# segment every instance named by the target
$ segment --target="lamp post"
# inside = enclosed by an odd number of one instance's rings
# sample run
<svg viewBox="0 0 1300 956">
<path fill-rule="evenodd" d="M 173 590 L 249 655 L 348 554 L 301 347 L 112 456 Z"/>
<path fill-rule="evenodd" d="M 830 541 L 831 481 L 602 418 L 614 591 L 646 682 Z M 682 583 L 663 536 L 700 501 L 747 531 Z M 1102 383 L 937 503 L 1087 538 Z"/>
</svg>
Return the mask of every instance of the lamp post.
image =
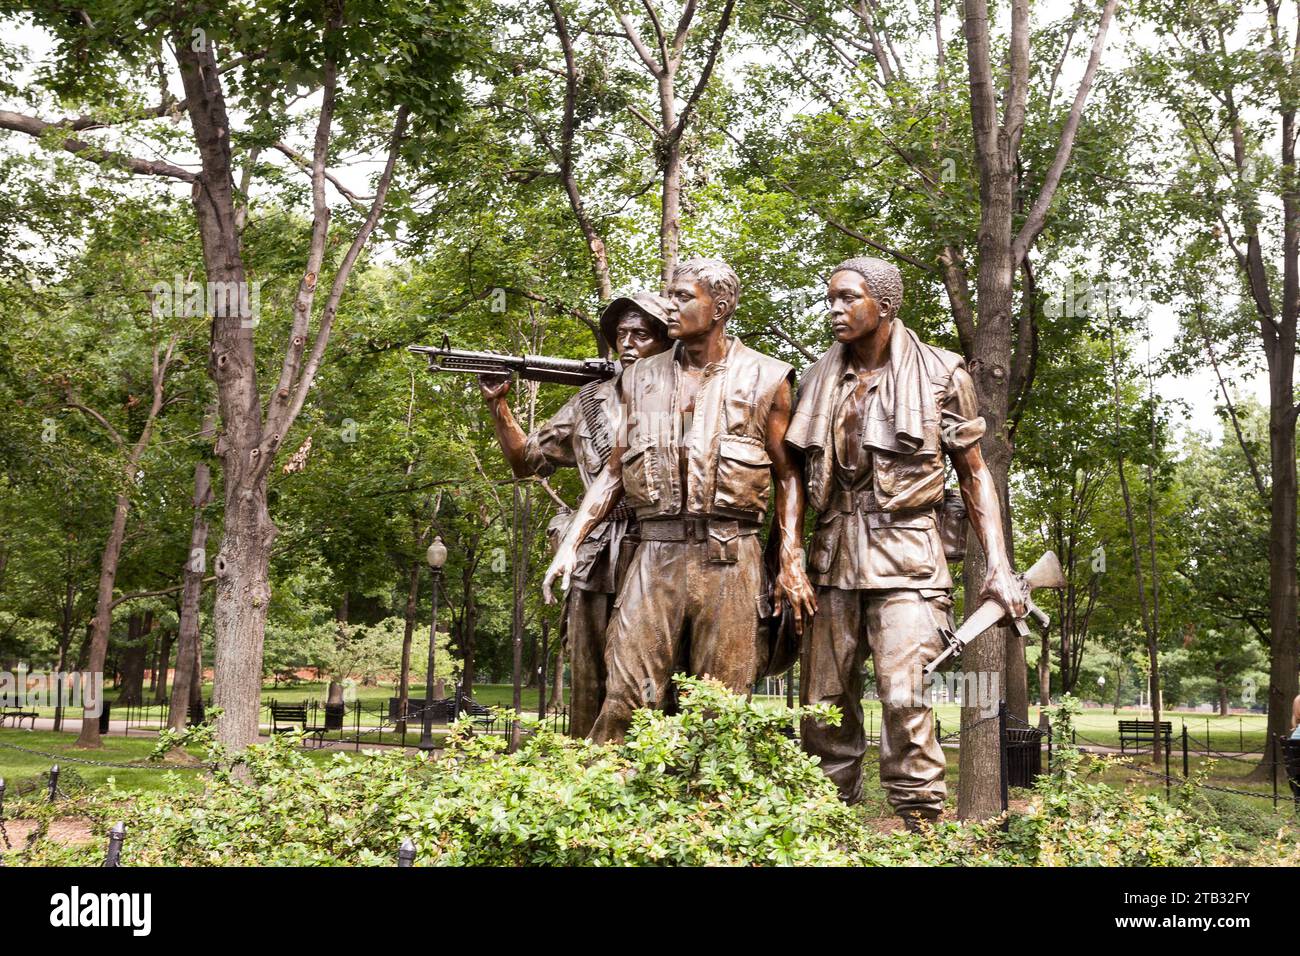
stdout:
<svg viewBox="0 0 1300 956">
<path fill-rule="evenodd" d="M 422 735 L 418 745 L 419 749 L 426 752 L 432 751 L 435 747 L 431 732 L 432 728 L 432 708 L 438 599 L 438 590 L 443 567 L 447 558 L 447 550 L 440 536 L 436 536 L 426 553 L 426 560 L 431 569 L 432 585 L 432 613 L 427 662 L 425 698 L 422 716 Z"/>
</svg>

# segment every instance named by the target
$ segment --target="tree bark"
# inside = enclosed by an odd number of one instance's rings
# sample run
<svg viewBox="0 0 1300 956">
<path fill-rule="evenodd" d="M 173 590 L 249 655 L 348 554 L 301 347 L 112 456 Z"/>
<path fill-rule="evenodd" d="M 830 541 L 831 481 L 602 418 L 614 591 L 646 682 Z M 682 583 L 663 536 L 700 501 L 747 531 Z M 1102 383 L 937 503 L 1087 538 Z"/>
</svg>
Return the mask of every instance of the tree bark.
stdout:
<svg viewBox="0 0 1300 956">
<path fill-rule="evenodd" d="M 206 547 L 209 527 L 205 509 L 213 499 L 209 465 L 205 459 L 195 464 L 192 503 L 193 511 L 189 551 L 182 569 L 182 592 L 175 676 L 168 715 L 168 728 L 181 733 L 187 727 L 190 704 L 202 689 L 195 683 L 195 674 L 201 665 L 200 605 L 203 577 L 206 570 Z M 204 422 L 203 434 L 211 436 L 215 410 L 210 408 Z"/>
<path fill-rule="evenodd" d="M 977 277 L 978 322 L 968 363 L 987 428 L 980 448 L 1000 495 L 1005 529 L 1009 524 L 1008 478 L 1011 458 L 1010 439 L 1006 429 L 1011 332 L 1012 290 L 1015 264 L 1011 256 L 1014 172 L 1010 160 L 1010 136 L 998 121 L 989 65 L 988 6 L 981 0 L 967 0 L 963 27 L 967 39 L 973 122 L 980 178 L 981 218 L 978 234 L 979 267 Z M 985 819 L 1000 814 L 1000 743 L 996 723 L 981 717 L 977 701 L 963 701 L 958 810 L 961 819 Z M 1006 664 L 1013 642 L 1006 629 L 995 628 L 974 641 L 963 656 L 963 670 L 997 675 L 1009 712 L 1026 719 L 1010 706 L 1011 689 Z M 987 564 L 978 542 L 974 542 L 963 564 L 963 580 L 967 614 L 973 611 L 984 580 Z M 1028 709 L 1026 697 L 1019 702 Z"/>
<path fill-rule="evenodd" d="M 1266 753 L 1259 770 L 1252 774 L 1253 779 L 1276 777 L 1285 784 L 1285 768 L 1282 761 L 1278 739 L 1290 733 L 1293 701 L 1300 690 L 1300 633 L 1297 626 L 1297 516 L 1296 417 L 1293 405 L 1292 373 L 1294 364 L 1295 318 L 1291 318 L 1290 347 L 1269 350 L 1269 364 L 1271 393 L 1270 420 L 1271 495 L 1270 500 L 1270 669 Z"/>
<path fill-rule="evenodd" d="M 1038 668 L 1039 687 L 1039 702 L 1041 711 L 1045 711 L 1051 706 L 1050 659 L 1050 640 L 1046 630 L 1042 637 L 1040 656 Z"/>
<path fill-rule="evenodd" d="M 121 678 L 119 683 L 116 704 L 120 706 L 137 706 L 143 703 L 143 675 L 150 647 L 146 640 L 149 630 L 142 615 L 134 612 L 128 619 L 127 645 L 121 649 L 119 657 Z"/>
<path fill-rule="evenodd" d="M 418 596 L 421 567 L 419 560 L 412 560 L 409 564 L 407 601 L 405 607 L 405 619 L 398 693 L 399 701 L 398 718 L 396 729 L 399 734 L 405 733 L 407 725 L 406 719 L 409 703 L 410 664 L 413 639 L 417 622 Z"/>
<path fill-rule="evenodd" d="M 159 651 L 155 671 L 151 678 L 155 702 L 161 704 L 168 700 L 168 687 L 169 673 L 171 669 L 171 655 L 176 633 L 168 629 L 161 633 L 159 641 Z"/>
<path fill-rule="evenodd" d="M 472 575 L 466 574 L 464 584 L 467 589 L 465 593 L 465 607 L 461 624 L 462 629 L 461 638 L 463 666 L 462 675 L 462 693 L 467 696 L 472 696 L 476 670 L 475 663 L 477 611 L 473 589 Z"/>
<path fill-rule="evenodd" d="M 1151 696 L 1152 720 L 1159 726 L 1161 708 L 1158 636 L 1156 620 L 1148 602 L 1143 570 L 1143 560 L 1137 534 L 1129 488 L 1124 468 L 1125 456 L 1123 448 L 1119 445 L 1121 429 L 1119 369 L 1113 327 L 1110 327 L 1110 356 L 1114 394 L 1114 412 L 1117 472 L 1121 490 L 1127 529 L 1129 534 L 1142 623 L 1146 639 L 1149 669 L 1148 690 Z M 1158 732 L 1153 734 L 1152 763 L 1159 763 L 1163 752 L 1163 739 Z M 1153 570 L 1155 567 L 1154 544 L 1151 556 Z M 1109 321 L 1109 303 L 1107 303 L 1107 317 Z M 1152 516 L 1148 511 L 1149 522 Z"/>
<path fill-rule="evenodd" d="M 116 499 L 110 531 L 101 556 L 99 580 L 97 592 L 96 613 L 91 625 L 87 670 L 94 674 L 103 674 L 112 620 L 110 605 L 129 509 L 129 498 L 124 494 L 119 494 Z M 84 709 L 76 747 L 97 748 L 102 746 L 98 721 Z"/>
<path fill-rule="evenodd" d="M 553 711 L 559 714 L 564 708 L 564 651 L 563 642 L 556 640 L 555 660 L 551 677 L 552 687 L 550 698 L 550 706 Z"/>
</svg>

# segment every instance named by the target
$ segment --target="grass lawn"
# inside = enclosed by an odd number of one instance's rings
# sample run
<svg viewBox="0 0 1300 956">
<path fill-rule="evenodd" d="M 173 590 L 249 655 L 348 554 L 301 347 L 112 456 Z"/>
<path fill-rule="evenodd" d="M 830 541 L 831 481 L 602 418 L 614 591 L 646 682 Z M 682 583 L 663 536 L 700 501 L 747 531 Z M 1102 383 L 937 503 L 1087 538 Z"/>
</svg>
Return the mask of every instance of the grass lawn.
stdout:
<svg viewBox="0 0 1300 956">
<path fill-rule="evenodd" d="M 1231 715 L 1224 717 L 1203 712 L 1174 711 L 1162 713 L 1162 720 L 1172 724 L 1174 750 L 1181 753 L 1181 733 L 1183 722 L 1187 725 L 1189 736 L 1189 750 L 1202 750 L 1207 740 L 1211 750 L 1222 752 L 1262 751 L 1268 721 L 1264 714 Z M 1109 708 L 1085 709 L 1075 719 L 1079 746 L 1087 746 L 1090 740 L 1105 746 L 1119 747 L 1118 721 L 1139 719 L 1150 721 L 1150 710 L 1121 709 L 1115 714 Z M 952 704 L 940 704 L 935 707 L 944 736 L 960 727 L 960 707 Z M 880 720 L 880 705 L 878 701 L 864 701 L 869 730 L 878 729 Z M 1030 707 L 1030 724 L 1038 726 L 1039 707 Z"/>
<path fill-rule="evenodd" d="M 85 750 L 74 747 L 75 734 L 5 729 L 0 731 L 0 777 L 6 781 L 8 798 L 17 796 L 35 782 L 55 764 L 60 765 L 61 779 L 74 788 L 78 777 L 93 789 L 105 785 L 109 777 L 113 777 L 119 787 L 140 790 L 156 790 L 197 785 L 202 773 L 180 769 L 170 773 L 155 769 L 124 769 L 95 766 L 77 762 L 83 760 L 121 764 L 136 764 L 142 767 L 160 767 L 164 764 L 150 764 L 147 759 L 155 744 L 154 737 L 105 736 L 103 749 Z M 14 746 L 44 752 L 36 755 L 12 748 Z M 201 758 L 201 750 L 191 749 L 191 754 Z"/>
<path fill-rule="evenodd" d="M 1181 726 L 1186 723 L 1191 740 L 1189 749 L 1204 751 L 1207 742 L 1211 750 L 1223 752 L 1262 751 L 1268 722 L 1263 714 L 1231 715 L 1224 717 L 1203 712 L 1173 710 L 1162 714 L 1162 719 L 1172 723 L 1175 749 L 1181 749 Z M 1119 747 L 1118 720 L 1151 719 L 1149 710 L 1093 708 L 1083 711 L 1075 720 L 1080 745 L 1091 743 Z M 351 699 L 361 702 L 361 727 L 377 727 L 386 721 L 388 699 L 397 693 L 392 684 L 367 687 L 358 685 L 352 689 L 346 722 L 347 731 L 351 732 L 355 721 Z M 302 682 L 290 685 L 264 685 L 262 692 L 263 705 L 274 699 L 282 703 L 315 702 L 323 704 L 329 688 L 325 682 Z M 512 706 L 513 688 L 508 684 L 476 684 L 472 693 L 476 701 L 487 706 L 505 708 Z M 938 704 L 935 709 L 945 736 L 960 727 L 960 708 L 952 704 Z M 132 727 L 138 722 L 144 726 L 157 726 L 165 719 L 166 705 L 152 705 L 147 711 L 134 711 Z M 869 733 L 878 733 L 880 708 L 879 701 L 864 701 Z M 523 712 L 535 714 L 538 706 L 538 688 L 524 688 L 521 697 Z M 759 695 L 755 698 L 772 706 L 783 706 L 784 697 Z M 112 705 L 117 695 L 115 687 L 105 690 L 105 700 Z M 1030 723 L 1037 726 L 1039 707 L 1030 707 Z M 42 717 L 54 717 L 54 708 L 37 708 Z M 209 683 L 203 687 L 204 699 L 210 699 L 213 686 Z M 424 694 L 421 686 L 411 688 L 410 695 L 417 698 Z M 80 710 L 68 710 L 67 717 L 79 718 Z M 111 715 L 115 721 L 126 715 L 120 711 Z M 392 732 L 385 730 L 384 738 L 387 743 Z M 269 723 L 269 714 L 264 711 L 262 720 Z"/>
</svg>

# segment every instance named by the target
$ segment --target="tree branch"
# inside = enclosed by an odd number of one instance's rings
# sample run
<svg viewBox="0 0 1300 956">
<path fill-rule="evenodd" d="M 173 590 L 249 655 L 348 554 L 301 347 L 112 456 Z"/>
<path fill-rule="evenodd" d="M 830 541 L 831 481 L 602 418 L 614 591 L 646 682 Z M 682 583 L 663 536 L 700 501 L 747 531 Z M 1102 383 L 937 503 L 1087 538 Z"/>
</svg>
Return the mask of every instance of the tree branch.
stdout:
<svg viewBox="0 0 1300 956">
<path fill-rule="evenodd" d="M 1055 157 L 1044 179 L 1040 192 L 1013 243 L 1011 260 L 1016 264 L 1022 260 L 1044 226 L 1048 210 L 1069 159 L 1087 98 L 1093 85 L 1104 45 L 1106 33 L 1118 0 L 1106 0 L 1087 65 L 1065 124 Z"/>
<path fill-rule="evenodd" d="M 367 212 L 368 208 L 360 197 L 340 182 L 333 174 L 326 170 L 323 174 L 325 179 L 356 209 L 361 212 Z M 277 142 L 272 147 L 290 159 L 297 167 L 314 175 L 314 164 L 308 161 L 304 155 L 282 142 Z"/>
<path fill-rule="evenodd" d="M 102 148 L 73 137 L 67 137 L 58 144 L 60 148 L 86 161 L 105 167 L 115 167 L 131 174 L 165 177 L 191 183 L 196 182 L 196 175 L 180 167 L 164 162 L 141 159 Z M 38 139 L 50 132 L 57 132 L 65 128 L 55 124 L 49 123 L 34 117 L 0 109 L 0 128 L 24 133 Z"/>
<path fill-rule="evenodd" d="M 404 105 L 398 109 L 390 141 L 386 163 L 377 185 L 375 197 L 367 217 L 354 238 L 334 276 L 329 295 L 322 312 L 321 322 L 309 357 L 297 382 L 291 404 L 277 423 L 277 430 L 270 429 L 261 442 L 262 452 L 258 466 L 263 472 L 268 468 L 281 439 L 291 426 L 302 408 L 323 356 L 342 295 L 356 261 L 374 231 L 382 212 L 394 173 L 409 114 L 409 108 Z"/>
<path fill-rule="evenodd" d="M 692 91 L 667 138 L 669 146 L 678 142 L 684 133 L 690 117 L 708 83 L 721 48 L 723 38 L 729 26 L 735 0 L 726 0 L 718 25 L 714 32 L 708 54 L 696 84 Z"/>
</svg>

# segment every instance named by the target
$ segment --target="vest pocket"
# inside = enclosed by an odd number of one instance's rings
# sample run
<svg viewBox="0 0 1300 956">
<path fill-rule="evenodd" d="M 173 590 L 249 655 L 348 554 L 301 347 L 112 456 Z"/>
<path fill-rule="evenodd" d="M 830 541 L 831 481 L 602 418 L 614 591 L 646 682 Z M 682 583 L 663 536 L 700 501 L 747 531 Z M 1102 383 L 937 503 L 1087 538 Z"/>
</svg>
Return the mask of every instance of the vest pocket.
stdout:
<svg viewBox="0 0 1300 956">
<path fill-rule="evenodd" d="M 721 436 L 719 443 L 719 454 L 715 486 L 714 506 L 719 508 L 742 512 L 762 512 L 766 511 L 770 481 L 771 460 L 762 444 L 758 440 L 740 436 Z"/>
<path fill-rule="evenodd" d="M 890 519 L 887 514 L 871 515 L 869 551 L 869 566 L 872 577 L 929 576 L 936 571 L 936 527 L 933 515 Z"/>
<path fill-rule="evenodd" d="M 659 498 L 658 491 L 655 480 L 656 458 L 654 446 L 640 446 L 626 450 L 621 461 L 624 496 L 631 507 L 644 507 L 657 503 Z"/>
<path fill-rule="evenodd" d="M 942 455 L 893 455 L 878 451 L 873 454 L 872 464 L 876 495 L 881 505 L 896 509 L 933 507 L 942 501 L 944 470 Z"/>
</svg>

